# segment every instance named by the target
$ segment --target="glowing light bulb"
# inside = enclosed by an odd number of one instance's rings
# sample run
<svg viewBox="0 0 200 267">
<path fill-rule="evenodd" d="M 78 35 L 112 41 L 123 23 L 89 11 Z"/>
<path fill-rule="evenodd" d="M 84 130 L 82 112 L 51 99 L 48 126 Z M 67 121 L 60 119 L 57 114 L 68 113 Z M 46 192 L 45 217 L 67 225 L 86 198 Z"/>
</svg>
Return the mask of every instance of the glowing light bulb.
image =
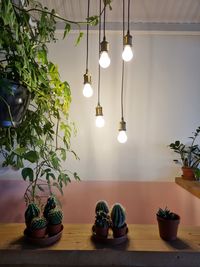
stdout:
<svg viewBox="0 0 200 267">
<path fill-rule="evenodd" d="M 123 60 L 127 62 L 131 60 L 133 57 L 133 52 L 131 46 L 128 44 L 124 46 L 124 51 L 123 49 L 122 56 Z"/>
<path fill-rule="evenodd" d="M 88 98 L 92 96 L 93 94 L 93 90 L 90 83 L 85 83 L 84 86 L 83 91 L 83 95 Z"/>
<path fill-rule="evenodd" d="M 117 138 L 120 143 L 124 143 L 128 140 L 127 139 L 126 131 L 122 130 L 120 130 Z"/>
<path fill-rule="evenodd" d="M 104 127 L 105 123 L 104 117 L 101 115 L 97 116 L 96 117 L 96 122 L 95 120 L 96 126 L 96 127 L 100 128 Z"/>
<path fill-rule="evenodd" d="M 106 68 L 109 67 L 110 63 L 110 58 L 107 51 L 102 51 L 100 56 L 99 63 L 102 68 Z"/>
</svg>

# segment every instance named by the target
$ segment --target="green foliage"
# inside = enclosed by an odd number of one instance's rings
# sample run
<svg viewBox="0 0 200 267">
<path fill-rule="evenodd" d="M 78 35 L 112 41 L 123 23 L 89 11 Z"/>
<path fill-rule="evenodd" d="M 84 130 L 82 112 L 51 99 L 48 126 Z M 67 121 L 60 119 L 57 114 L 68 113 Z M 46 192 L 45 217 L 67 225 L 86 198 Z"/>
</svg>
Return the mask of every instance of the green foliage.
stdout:
<svg viewBox="0 0 200 267">
<path fill-rule="evenodd" d="M 107 202 L 103 200 L 101 200 L 97 202 L 95 209 L 95 213 L 97 214 L 97 212 L 102 211 L 104 211 L 107 215 L 109 212 L 109 210 Z"/>
<path fill-rule="evenodd" d="M 117 203 L 114 205 L 113 206 L 111 212 L 111 214 L 112 226 L 116 228 L 120 228 L 124 226 L 126 222 L 126 217 L 125 210 L 122 206 L 121 204 Z"/>
<path fill-rule="evenodd" d="M 174 160 L 176 164 L 177 163 L 181 163 L 183 167 L 189 167 L 196 168 L 198 165 L 200 161 L 200 149 L 198 144 L 195 144 L 196 140 L 196 139 L 199 135 L 200 131 L 200 127 L 198 127 L 193 134 L 193 136 L 189 137 L 192 140 L 190 145 L 186 145 L 177 140 L 173 143 L 172 143 L 168 146 L 176 153 L 180 155 L 181 161 L 181 162 L 178 160 Z"/>
<path fill-rule="evenodd" d="M 109 227 L 110 225 L 110 220 L 109 215 L 105 212 L 101 210 L 99 210 L 99 212 L 98 210 L 96 214 L 95 225 L 98 227 Z"/>
<path fill-rule="evenodd" d="M 48 214 L 48 223 L 54 225 L 62 223 L 63 215 L 62 211 L 56 208 L 55 209 L 51 209 Z"/>
<path fill-rule="evenodd" d="M 165 209 L 158 208 L 160 209 L 157 211 L 157 216 L 158 216 L 167 220 L 174 220 L 178 219 L 178 215 L 172 212 L 166 207 L 165 208 Z"/>
<path fill-rule="evenodd" d="M 45 218 L 41 217 L 36 217 L 31 221 L 30 230 L 32 231 L 42 229 L 46 227 L 47 226 L 47 222 Z"/>
<path fill-rule="evenodd" d="M 33 218 L 38 217 L 40 214 L 40 210 L 38 206 L 34 203 L 30 203 L 27 208 L 25 212 L 25 222 L 28 224 L 30 224 Z"/>
<path fill-rule="evenodd" d="M 54 196 L 50 196 L 48 199 L 44 209 L 44 213 L 43 214 L 46 219 L 48 218 L 48 215 L 50 211 L 51 210 L 55 208 L 57 204 L 56 198 Z"/>
</svg>

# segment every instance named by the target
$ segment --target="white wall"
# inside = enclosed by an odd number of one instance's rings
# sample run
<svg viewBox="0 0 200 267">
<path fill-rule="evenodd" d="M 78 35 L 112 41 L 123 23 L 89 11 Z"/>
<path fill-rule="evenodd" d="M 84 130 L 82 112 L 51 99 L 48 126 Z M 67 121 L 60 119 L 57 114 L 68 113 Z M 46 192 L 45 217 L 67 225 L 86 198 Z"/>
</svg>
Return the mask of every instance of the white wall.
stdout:
<svg viewBox="0 0 200 267">
<path fill-rule="evenodd" d="M 62 79 L 70 82 L 72 93 L 71 118 L 76 124 L 78 132 L 76 137 L 73 141 L 73 147 L 79 156 L 81 161 L 69 160 L 69 168 L 76 170 L 83 180 L 136 180 L 140 181 L 165 180 L 173 181 L 175 176 L 180 175 L 179 167 L 174 165 L 173 161 L 174 155 L 167 146 L 172 141 L 179 139 L 185 142 L 188 135 L 200 125 L 199 115 L 200 111 L 200 36 L 160 34 L 147 34 L 135 33 L 133 39 L 135 54 L 135 59 L 130 63 L 126 63 L 125 80 L 125 119 L 127 123 L 127 130 L 128 140 L 126 144 L 117 143 L 118 125 L 120 118 L 121 59 L 121 32 L 107 32 L 107 39 L 110 43 L 111 66 L 107 69 L 101 71 L 101 103 L 103 107 L 106 123 L 104 129 L 96 129 L 95 124 L 95 107 L 97 103 L 98 39 L 98 33 L 92 32 L 90 38 L 89 68 L 92 74 L 94 95 L 91 99 L 84 98 L 82 94 L 83 82 L 83 75 L 85 71 L 85 36 L 77 47 L 73 46 L 78 33 L 71 33 L 67 38 L 49 46 L 50 57 L 58 64 Z"/>
</svg>

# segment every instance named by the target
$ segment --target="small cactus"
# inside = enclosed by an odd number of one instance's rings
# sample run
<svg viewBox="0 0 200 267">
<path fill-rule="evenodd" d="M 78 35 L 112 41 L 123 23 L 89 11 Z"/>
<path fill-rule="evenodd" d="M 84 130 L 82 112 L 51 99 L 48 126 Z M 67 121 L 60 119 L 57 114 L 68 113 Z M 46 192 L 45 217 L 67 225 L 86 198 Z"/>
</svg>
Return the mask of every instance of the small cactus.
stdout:
<svg viewBox="0 0 200 267">
<path fill-rule="evenodd" d="M 98 201 L 96 205 L 95 211 L 96 215 L 99 211 L 104 211 L 107 215 L 109 212 L 109 210 L 107 202 L 103 200 L 99 200 L 101 201 Z"/>
<path fill-rule="evenodd" d="M 55 208 L 55 209 L 50 210 L 48 214 L 48 220 L 49 224 L 55 225 L 58 224 L 62 223 L 63 215 L 62 211 L 58 209 Z"/>
<path fill-rule="evenodd" d="M 54 196 L 50 196 L 48 199 L 46 204 L 44 210 L 43 214 L 46 219 L 48 218 L 48 215 L 49 211 L 55 208 L 57 203 L 56 204 L 56 200 Z"/>
<path fill-rule="evenodd" d="M 101 210 L 99 212 L 98 210 L 96 216 L 95 225 L 98 227 L 102 227 L 100 228 L 109 227 L 110 225 L 110 221 L 109 217 L 107 213 Z"/>
<path fill-rule="evenodd" d="M 47 226 L 47 222 L 45 218 L 43 217 L 36 217 L 32 219 L 30 227 L 31 231 L 42 229 L 46 227 Z"/>
<path fill-rule="evenodd" d="M 126 217 L 125 210 L 122 206 L 121 204 L 117 203 L 112 207 L 111 215 L 112 225 L 112 226 L 116 228 L 120 228 L 124 226 L 126 222 Z"/>
<path fill-rule="evenodd" d="M 25 222 L 28 224 L 30 224 L 32 220 L 34 217 L 38 217 L 40 214 L 40 210 L 38 206 L 34 203 L 30 203 L 27 208 L 25 212 Z"/>
</svg>

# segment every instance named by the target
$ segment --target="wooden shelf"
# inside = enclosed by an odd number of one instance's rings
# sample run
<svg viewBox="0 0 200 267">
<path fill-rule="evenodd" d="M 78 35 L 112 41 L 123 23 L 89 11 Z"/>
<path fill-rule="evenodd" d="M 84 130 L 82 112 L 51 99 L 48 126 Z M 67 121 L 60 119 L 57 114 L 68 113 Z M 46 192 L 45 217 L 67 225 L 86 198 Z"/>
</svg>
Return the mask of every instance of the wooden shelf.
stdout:
<svg viewBox="0 0 200 267">
<path fill-rule="evenodd" d="M 175 178 L 175 182 L 180 186 L 185 189 L 192 194 L 197 197 L 200 198 L 200 182 L 198 181 L 194 181 L 186 180 L 180 177 L 176 177 L 178 178 Z"/>
<path fill-rule="evenodd" d="M 0 224 L 0 266 L 35 267 L 62 267 L 66 266 L 75 267 L 73 266 L 86 267 L 115 266 L 117 267 L 128 266 L 153 267 L 151 266 L 162 267 L 200 267 L 200 227 L 179 227 L 178 239 L 172 242 L 166 242 L 159 238 L 157 225 L 129 225 L 129 238 L 128 242 L 117 246 L 111 246 L 94 243 L 91 239 L 91 225 L 82 224 L 65 224 L 61 240 L 57 243 L 51 246 L 43 248 L 39 248 L 26 243 L 23 237 L 24 224 Z"/>
</svg>

